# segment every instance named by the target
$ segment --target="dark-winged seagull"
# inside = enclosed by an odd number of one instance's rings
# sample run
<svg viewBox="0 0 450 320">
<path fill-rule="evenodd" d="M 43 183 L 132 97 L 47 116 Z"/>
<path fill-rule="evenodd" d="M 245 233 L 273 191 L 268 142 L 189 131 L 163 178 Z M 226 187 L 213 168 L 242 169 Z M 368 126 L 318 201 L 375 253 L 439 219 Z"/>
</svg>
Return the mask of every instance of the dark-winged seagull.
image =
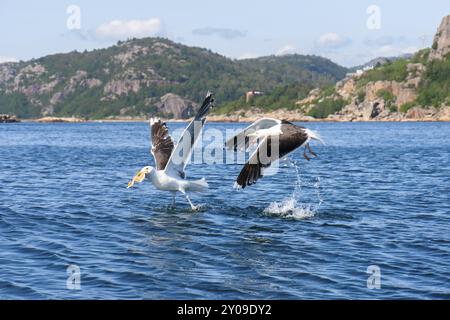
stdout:
<svg viewBox="0 0 450 320">
<path fill-rule="evenodd" d="M 291 152 L 300 147 L 304 146 L 305 148 L 303 155 L 309 162 L 310 158 L 306 152 L 308 151 L 312 156 L 318 156 L 311 149 L 309 144 L 311 140 L 316 140 L 324 143 L 318 134 L 306 128 L 295 125 L 288 121 L 269 118 L 263 118 L 256 121 L 232 138 L 226 142 L 226 148 L 236 151 L 248 150 L 251 146 L 257 143 L 257 147 L 244 166 L 236 180 L 235 185 L 236 188 L 244 188 L 255 183 L 259 179 L 263 176 L 263 170 L 268 167 L 275 161 L 282 158 Z"/>
<path fill-rule="evenodd" d="M 141 182 L 147 177 L 157 189 L 172 192 L 173 196 L 173 205 L 175 205 L 175 198 L 176 192 L 181 192 L 186 198 L 193 210 L 199 209 L 193 205 L 188 195 L 188 192 L 201 192 L 209 188 L 205 178 L 193 181 L 186 180 L 185 168 L 190 158 L 196 142 L 206 121 L 206 115 L 213 106 L 214 98 L 209 91 L 196 115 L 183 132 L 175 148 L 173 140 L 169 133 L 168 126 L 159 119 L 155 118 L 150 119 L 151 135 L 152 145 L 151 152 L 154 158 L 156 166 L 156 170 L 151 166 L 147 166 L 140 170 L 128 184 L 129 189 L 137 182 Z"/>
</svg>

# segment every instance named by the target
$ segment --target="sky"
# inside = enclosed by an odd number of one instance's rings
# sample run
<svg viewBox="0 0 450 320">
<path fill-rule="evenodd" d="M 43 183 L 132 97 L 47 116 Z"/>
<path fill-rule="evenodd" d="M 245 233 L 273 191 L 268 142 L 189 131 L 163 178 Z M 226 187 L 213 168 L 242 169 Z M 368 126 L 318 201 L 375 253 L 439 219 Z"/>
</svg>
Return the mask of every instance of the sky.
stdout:
<svg viewBox="0 0 450 320">
<path fill-rule="evenodd" d="M 430 47 L 437 28 L 443 17 L 450 14 L 449 0 L 408 1 L 404 0 L 351 0 L 331 1 L 317 0 L 311 1 L 279 0 L 273 1 L 233 0 L 221 1 L 206 0 L 177 1 L 129 0 L 125 1 L 49 0 L 32 1 L 12 0 L 0 0 L 0 62 L 26 60 L 56 53 L 89 50 L 111 46 L 118 41 L 134 37 L 161 36 L 187 45 L 203 47 L 234 59 L 242 59 L 268 55 L 301 54 L 313 54 L 323 56 L 347 67 L 358 65 L 380 56 L 395 56 L 416 51 L 424 47 Z"/>
</svg>

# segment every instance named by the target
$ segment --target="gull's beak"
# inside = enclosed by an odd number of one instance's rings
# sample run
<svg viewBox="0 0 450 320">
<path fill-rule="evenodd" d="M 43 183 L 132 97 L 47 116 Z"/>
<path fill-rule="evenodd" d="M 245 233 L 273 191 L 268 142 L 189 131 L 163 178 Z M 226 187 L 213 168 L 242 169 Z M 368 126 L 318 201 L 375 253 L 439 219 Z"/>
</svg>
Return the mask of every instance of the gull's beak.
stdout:
<svg viewBox="0 0 450 320">
<path fill-rule="evenodd" d="M 142 182 L 145 178 L 145 172 L 144 172 L 141 170 L 134 176 L 132 180 L 128 182 L 128 184 L 127 188 L 131 188 L 135 183 L 136 182 Z"/>
</svg>

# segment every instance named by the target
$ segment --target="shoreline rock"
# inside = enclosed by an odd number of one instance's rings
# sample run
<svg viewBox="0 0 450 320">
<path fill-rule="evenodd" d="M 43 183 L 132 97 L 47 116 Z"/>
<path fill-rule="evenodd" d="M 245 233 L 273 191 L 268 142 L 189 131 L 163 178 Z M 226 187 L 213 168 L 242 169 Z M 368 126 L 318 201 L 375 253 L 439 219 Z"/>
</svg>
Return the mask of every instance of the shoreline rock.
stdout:
<svg viewBox="0 0 450 320">
<path fill-rule="evenodd" d="M 35 120 L 31 120 L 34 122 L 45 123 L 76 123 L 85 122 L 87 121 L 79 118 L 71 117 L 44 117 Z"/>
<path fill-rule="evenodd" d="M 17 123 L 21 121 L 15 116 L 14 115 L 0 114 L 0 123 Z"/>
</svg>

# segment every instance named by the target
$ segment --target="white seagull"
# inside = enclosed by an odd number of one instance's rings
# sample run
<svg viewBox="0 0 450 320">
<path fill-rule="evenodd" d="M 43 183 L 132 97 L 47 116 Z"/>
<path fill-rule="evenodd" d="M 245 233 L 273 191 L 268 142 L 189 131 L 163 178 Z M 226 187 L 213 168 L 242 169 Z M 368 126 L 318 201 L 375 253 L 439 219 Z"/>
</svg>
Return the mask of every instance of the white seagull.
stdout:
<svg viewBox="0 0 450 320">
<path fill-rule="evenodd" d="M 275 161 L 282 158 L 299 147 L 305 146 L 304 156 L 309 162 L 310 158 L 306 153 L 307 149 L 312 156 L 318 156 L 311 149 L 309 145 L 311 140 L 317 140 L 324 144 L 323 141 L 317 133 L 303 127 L 295 125 L 288 121 L 269 118 L 263 118 L 256 121 L 232 138 L 226 142 L 226 147 L 235 151 L 247 150 L 257 143 L 257 147 L 244 166 L 236 180 L 235 187 L 239 189 L 253 184 L 263 176 L 263 170 L 268 167 Z"/>
<path fill-rule="evenodd" d="M 193 181 L 186 180 L 185 168 L 191 157 L 192 151 L 204 125 L 206 120 L 206 115 L 213 106 L 214 100 L 212 94 L 208 92 L 199 110 L 196 115 L 183 132 L 175 148 L 166 123 L 153 117 L 150 121 L 152 146 L 151 151 L 155 160 L 156 168 L 149 166 L 142 168 L 133 178 L 128 184 L 129 189 L 137 182 L 141 182 L 147 177 L 157 189 L 172 192 L 173 196 L 173 205 L 175 205 L 175 200 L 176 192 L 181 192 L 186 198 L 193 210 L 197 210 L 199 208 L 193 205 L 188 195 L 188 192 L 200 192 L 204 191 L 208 188 L 208 184 L 204 178 Z"/>
</svg>

